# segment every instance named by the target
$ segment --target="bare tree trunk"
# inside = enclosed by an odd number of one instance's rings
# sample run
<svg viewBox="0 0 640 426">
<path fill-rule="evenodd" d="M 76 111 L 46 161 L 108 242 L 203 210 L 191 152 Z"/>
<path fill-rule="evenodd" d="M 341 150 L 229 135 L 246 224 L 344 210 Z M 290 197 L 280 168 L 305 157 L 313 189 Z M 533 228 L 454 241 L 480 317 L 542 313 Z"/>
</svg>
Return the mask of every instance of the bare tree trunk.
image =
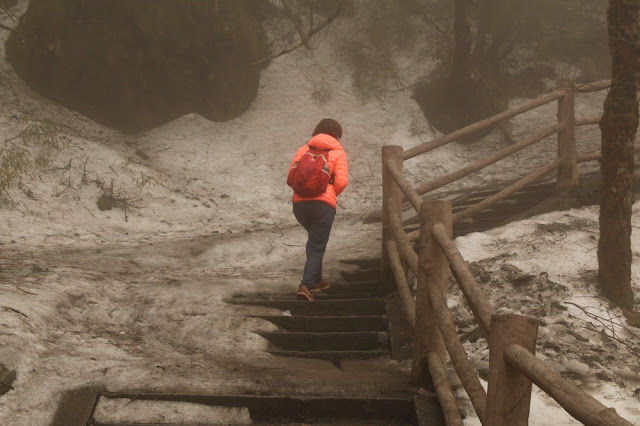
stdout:
<svg viewBox="0 0 640 426">
<path fill-rule="evenodd" d="M 463 82 L 466 80 L 471 80 L 470 76 L 471 70 L 471 53 L 472 41 L 470 15 L 470 4 L 469 0 L 454 0 L 454 48 L 452 61 L 451 78 L 454 82 Z"/>
<path fill-rule="evenodd" d="M 472 40 L 470 16 L 470 7 L 471 3 L 467 0 L 454 0 L 454 40 L 453 53 L 447 91 L 453 105 L 457 105 L 458 114 L 462 115 L 461 119 L 463 124 L 473 120 L 469 116 L 466 106 L 474 89 L 474 83 L 471 57 Z"/>
<path fill-rule="evenodd" d="M 600 124 L 602 139 L 602 150 L 600 198 L 600 236 L 598 250 L 599 273 L 598 280 L 601 291 L 609 299 L 621 307 L 629 309 L 633 307 L 633 293 L 631 287 L 631 209 L 633 197 L 632 187 L 634 164 L 634 156 L 633 147 L 638 125 L 638 73 L 640 69 L 640 40 L 638 27 L 640 7 L 638 0 L 610 0 L 608 13 L 609 29 L 609 42 L 612 58 L 612 84 L 604 105 L 604 114 Z"/>
</svg>

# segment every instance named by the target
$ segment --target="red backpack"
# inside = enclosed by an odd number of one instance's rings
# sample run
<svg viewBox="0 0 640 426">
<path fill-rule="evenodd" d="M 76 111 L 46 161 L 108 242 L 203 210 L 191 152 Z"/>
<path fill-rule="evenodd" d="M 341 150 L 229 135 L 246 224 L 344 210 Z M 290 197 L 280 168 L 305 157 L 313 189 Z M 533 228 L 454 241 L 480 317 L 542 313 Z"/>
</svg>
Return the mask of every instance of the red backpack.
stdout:
<svg viewBox="0 0 640 426">
<path fill-rule="evenodd" d="M 287 180 L 287 184 L 292 187 L 295 193 L 306 198 L 313 198 L 325 192 L 329 183 L 332 183 L 333 179 L 328 162 L 328 158 L 329 150 L 319 150 L 311 146 L 308 151 L 297 161 L 294 164 L 289 172 Z"/>
</svg>

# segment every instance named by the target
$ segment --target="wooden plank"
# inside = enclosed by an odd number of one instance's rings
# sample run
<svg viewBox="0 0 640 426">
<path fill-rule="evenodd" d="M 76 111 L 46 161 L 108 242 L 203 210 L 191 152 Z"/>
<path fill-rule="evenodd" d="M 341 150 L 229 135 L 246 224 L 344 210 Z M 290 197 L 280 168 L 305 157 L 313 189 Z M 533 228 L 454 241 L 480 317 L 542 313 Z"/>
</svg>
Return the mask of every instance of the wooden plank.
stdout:
<svg viewBox="0 0 640 426">
<path fill-rule="evenodd" d="M 430 300 L 448 352 L 455 370 L 463 385 L 480 420 L 484 424 L 487 394 L 481 384 L 474 366 L 469 360 L 465 350 L 458 336 L 453 316 L 442 293 L 438 291 L 432 286 L 428 286 Z"/>
<path fill-rule="evenodd" d="M 2 395 L 13 389 L 12 385 L 16 378 L 16 374 L 15 370 L 11 370 L 7 369 L 4 365 L 0 364 L 0 395 Z"/>
<path fill-rule="evenodd" d="M 540 97 L 530 102 L 523 104 L 501 113 L 470 125 L 446 135 L 430 141 L 408 150 L 404 152 L 404 161 L 449 143 L 455 140 L 479 131 L 499 122 L 531 110 L 545 104 L 556 100 L 563 96 L 564 92 L 559 89 L 546 95 Z"/>
<path fill-rule="evenodd" d="M 576 120 L 576 127 L 589 125 L 598 124 L 601 120 L 602 116 L 599 116 L 595 117 L 591 117 L 587 118 L 579 119 Z"/>
<path fill-rule="evenodd" d="M 537 322 L 532 318 L 510 314 L 505 315 L 494 315 L 491 319 L 491 329 L 489 341 L 489 381 L 488 385 L 486 423 L 495 426 L 527 426 L 529 416 L 532 384 L 530 380 L 517 369 L 510 365 L 505 358 L 504 350 L 507 345 L 516 344 L 534 354 L 535 352 L 537 333 Z"/>
<path fill-rule="evenodd" d="M 604 80 L 596 82 L 581 84 L 575 84 L 574 87 L 576 92 L 593 92 L 602 90 L 608 88 L 611 84 L 611 80 Z"/>
<path fill-rule="evenodd" d="M 481 211 L 506 198 L 549 173 L 558 167 L 560 161 L 556 159 L 556 160 L 546 166 L 541 168 L 520 180 L 516 183 L 506 188 L 494 195 L 475 205 L 453 215 L 453 222 L 455 223 L 463 220 L 467 218 L 472 217 Z"/>
<path fill-rule="evenodd" d="M 576 127 L 574 89 L 575 80 L 567 78 L 558 79 L 557 88 L 564 91 L 565 95 L 558 100 L 558 109 L 557 118 L 561 128 L 558 134 L 558 142 L 557 151 L 560 162 L 557 172 L 557 188 L 559 192 L 571 190 L 578 186 L 576 135 Z"/>
<path fill-rule="evenodd" d="M 393 178 L 404 195 L 409 201 L 417 213 L 420 211 L 420 206 L 423 200 L 417 192 L 412 187 L 401 171 L 393 161 L 389 161 L 385 164 L 390 174 Z"/>
<path fill-rule="evenodd" d="M 403 256 L 401 257 L 406 261 L 409 268 L 416 276 L 418 272 L 418 256 L 412 246 L 407 235 L 404 231 L 400 217 L 396 213 L 388 215 L 388 218 L 392 232 L 398 251 Z"/>
<path fill-rule="evenodd" d="M 448 278 L 448 261 L 433 239 L 431 230 L 433 222 L 442 222 L 451 229 L 451 203 L 445 200 L 437 200 L 423 203 L 420 212 L 421 217 L 419 267 L 417 272 L 416 311 L 414 354 L 412 368 L 412 382 L 423 386 L 429 382 L 429 375 L 427 355 L 431 351 L 438 353 L 442 360 L 446 363 L 446 350 L 431 301 L 431 287 L 437 293 L 446 294 Z"/>
<path fill-rule="evenodd" d="M 568 413 L 581 422 L 589 426 L 632 426 L 632 424 L 618 415 L 614 408 L 608 408 L 567 380 L 555 373 L 542 361 L 529 351 L 517 344 L 512 344 L 505 347 L 505 357 L 509 363 L 517 368 L 541 389 L 547 393 L 563 407 Z"/>
<path fill-rule="evenodd" d="M 51 426 L 84 426 L 88 424 L 99 397 L 100 391 L 93 388 L 82 388 L 64 392 L 62 398 Z"/>
<path fill-rule="evenodd" d="M 398 289 L 398 293 L 400 297 L 401 305 L 412 330 L 415 328 L 415 321 L 416 315 L 415 302 L 407 281 L 404 270 L 402 267 L 400 258 L 394 241 L 387 241 L 387 252 L 389 256 L 390 264 L 394 274 Z"/>
<path fill-rule="evenodd" d="M 390 266 L 385 242 L 393 239 L 393 232 L 391 228 L 390 216 L 395 215 L 402 218 L 402 193 L 391 173 L 387 166 L 389 162 L 395 164 L 399 170 L 402 170 L 403 162 L 403 148 L 400 146 L 384 146 L 382 150 L 382 228 L 381 269 L 380 280 L 377 290 L 380 295 L 386 294 L 392 291 L 395 287 L 393 273 Z"/>
<path fill-rule="evenodd" d="M 450 263 L 452 271 L 476 319 L 485 338 L 489 338 L 491 323 L 491 319 L 495 312 L 489 301 L 472 274 L 467 263 L 464 259 L 444 227 L 440 224 L 435 224 L 433 228 L 434 237 L 438 242 L 442 248 Z"/>
<path fill-rule="evenodd" d="M 557 124 L 537 132 L 517 143 L 509 146 L 489 156 L 461 169 L 420 186 L 415 189 L 416 194 L 425 194 L 460 179 L 477 172 L 482 169 L 503 159 L 510 155 L 523 149 L 545 138 L 557 133 L 561 130 L 562 126 Z"/>
<path fill-rule="evenodd" d="M 429 369 L 441 406 L 446 422 L 447 426 L 462 426 L 463 424 L 456 399 L 455 395 L 447 378 L 446 368 L 437 353 L 429 352 L 428 356 L 429 364 Z"/>
</svg>

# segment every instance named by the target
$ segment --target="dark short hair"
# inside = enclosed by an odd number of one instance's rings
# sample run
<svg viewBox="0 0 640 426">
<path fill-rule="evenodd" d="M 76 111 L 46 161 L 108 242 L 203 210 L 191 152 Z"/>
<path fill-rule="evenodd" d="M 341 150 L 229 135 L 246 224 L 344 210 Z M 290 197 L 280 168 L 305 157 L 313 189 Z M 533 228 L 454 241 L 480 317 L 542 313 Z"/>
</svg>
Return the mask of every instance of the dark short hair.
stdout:
<svg viewBox="0 0 640 426">
<path fill-rule="evenodd" d="M 339 140 L 342 136 L 342 128 L 340 124 L 336 121 L 332 119 L 322 119 L 317 125 L 314 130 L 313 135 L 314 136 L 321 133 L 329 135 Z"/>
</svg>

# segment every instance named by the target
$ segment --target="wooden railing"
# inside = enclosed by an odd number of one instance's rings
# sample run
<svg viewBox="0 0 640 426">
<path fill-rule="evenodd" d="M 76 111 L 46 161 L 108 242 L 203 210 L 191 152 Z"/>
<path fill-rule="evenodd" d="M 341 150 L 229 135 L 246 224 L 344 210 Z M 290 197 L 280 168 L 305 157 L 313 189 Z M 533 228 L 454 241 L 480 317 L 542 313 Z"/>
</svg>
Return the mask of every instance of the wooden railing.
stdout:
<svg viewBox="0 0 640 426">
<path fill-rule="evenodd" d="M 448 425 L 463 425 L 455 396 L 446 376 L 447 354 L 482 424 L 494 426 L 528 425 L 532 382 L 551 396 L 575 418 L 587 425 L 632 425 L 605 406 L 554 372 L 535 356 L 537 325 L 536 319 L 518 315 L 497 315 L 452 239 L 452 225 L 477 213 L 554 170 L 558 170 L 557 185 L 559 190 L 571 189 L 578 185 L 577 162 L 599 159 L 599 153 L 590 153 L 580 156 L 576 153 L 575 126 L 599 123 L 600 118 L 575 119 L 574 92 L 601 90 L 609 86 L 609 82 L 600 82 L 587 85 L 575 85 L 572 80 L 564 79 L 558 81 L 558 89 L 547 95 L 404 152 L 400 146 L 385 146 L 382 151 L 383 171 L 383 210 L 382 283 L 395 282 L 408 320 L 414 330 L 414 347 L 412 382 L 425 386 L 430 376 L 436 390 Z M 403 174 L 403 161 L 545 104 L 558 100 L 558 123 L 534 134 L 517 143 L 471 165 L 414 189 Z M 456 214 L 452 214 L 450 202 L 445 200 L 423 201 L 422 195 L 486 167 L 554 133 L 558 133 L 558 158 L 496 194 Z M 452 314 L 447 306 L 447 289 L 450 269 L 460 287 L 489 346 L 489 368 L 488 391 L 484 390 L 474 366 L 469 360 L 457 332 Z M 402 220 L 402 206 L 405 199 L 414 208 L 420 220 L 420 230 L 406 234 Z M 417 278 L 415 301 L 408 283 L 407 269 Z M 392 289 L 381 287 L 382 292 Z"/>
</svg>

